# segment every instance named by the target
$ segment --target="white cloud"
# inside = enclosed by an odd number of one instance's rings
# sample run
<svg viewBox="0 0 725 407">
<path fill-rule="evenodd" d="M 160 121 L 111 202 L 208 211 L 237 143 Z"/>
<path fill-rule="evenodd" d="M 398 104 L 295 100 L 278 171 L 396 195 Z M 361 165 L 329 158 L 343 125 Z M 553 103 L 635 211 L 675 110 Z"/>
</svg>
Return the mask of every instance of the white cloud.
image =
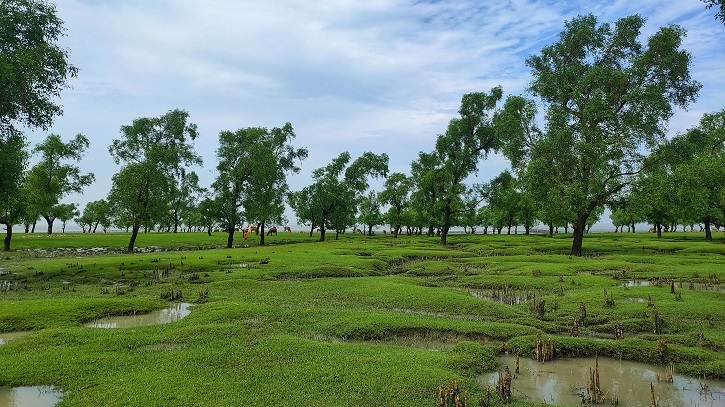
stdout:
<svg viewBox="0 0 725 407">
<path fill-rule="evenodd" d="M 311 158 L 294 184 L 304 185 L 311 170 L 321 166 L 343 150 L 389 152 L 392 167 L 405 170 L 420 150 L 431 150 L 437 134 L 444 132 L 448 122 L 455 114 L 462 94 L 502 85 L 506 94 L 523 94 L 531 77 L 524 60 L 555 40 L 567 20 L 590 12 L 600 16 L 600 21 L 612 21 L 629 14 L 640 13 L 649 19 L 644 35 L 650 35 L 661 25 L 680 23 L 690 32 L 684 45 L 693 55 L 693 76 L 704 84 L 700 99 L 690 112 L 678 113 L 672 120 L 672 131 L 681 131 L 696 124 L 701 113 L 723 108 L 719 92 L 725 86 L 722 65 L 725 49 L 722 39 L 725 29 L 699 1 L 675 0 L 574 2 L 554 0 L 518 0 L 487 2 L 476 0 L 425 1 L 389 1 L 213 0 L 201 2 L 194 0 L 125 1 L 56 0 L 57 9 L 68 30 L 64 43 L 71 51 L 71 61 L 81 69 L 73 88 L 62 93 L 65 115 L 57 120 L 52 131 L 68 138 L 82 130 L 91 140 L 93 151 L 83 163 L 97 173 L 98 183 L 85 196 L 69 198 L 82 203 L 104 196 L 115 168 L 108 165 L 107 147 L 119 134 L 119 128 L 140 116 L 158 116 L 175 107 L 187 109 L 203 135 L 196 148 L 206 161 L 201 182 L 212 183 L 217 133 L 249 126 L 280 126 L 289 121 L 296 128 L 298 144 L 310 148 Z M 506 166 L 502 159 L 489 159 L 482 167 L 480 177 L 495 175 Z M 45 134 L 33 133 L 30 142 L 39 142 Z"/>
</svg>

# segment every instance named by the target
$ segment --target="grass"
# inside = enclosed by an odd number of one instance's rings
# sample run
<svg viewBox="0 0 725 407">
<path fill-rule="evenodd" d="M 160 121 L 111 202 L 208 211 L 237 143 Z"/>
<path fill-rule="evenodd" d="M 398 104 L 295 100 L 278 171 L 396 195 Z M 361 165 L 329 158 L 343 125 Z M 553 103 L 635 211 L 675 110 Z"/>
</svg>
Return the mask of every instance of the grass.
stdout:
<svg viewBox="0 0 725 407">
<path fill-rule="evenodd" d="M 668 234 L 661 240 L 650 234 L 593 234 L 585 238 L 585 257 L 569 257 L 569 236 L 452 236 L 450 247 L 440 247 L 436 238 L 346 235 L 320 244 L 307 234 L 283 234 L 267 237 L 268 246 L 260 247 L 256 235 L 242 246 L 225 250 L 226 236 L 220 233 L 141 234 L 142 253 L 122 254 L 129 235 L 115 234 L 15 234 L 12 252 L 1 254 L 0 267 L 0 332 L 34 331 L 29 335 L 0 346 L 0 386 L 53 384 L 66 392 L 60 405 L 252 405 L 411 406 L 434 405 L 439 386 L 458 380 L 474 402 L 484 393 L 474 380 L 477 374 L 495 369 L 496 356 L 502 348 L 532 354 L 537 333 L 554 338 L 556 358 L 597 354 L 644 362 L 675 363 L 679 373 L 725 378 L 725 292 L 725 245 L 721 236 L 708 243 L 697 233 Z M 146 312 L 167 306 L 162 293 L 182 293 L 182 300 L 196 303 L 187 319 L 164 325 L 112 330 L 85 328 L 83 324 L 99 317 Z M 660 333 L 653 332 L 654 311 L 662 315 Z M 570 337 L 572 320 L 580 319 L 579 337 Z M 494 293 L 518 299 L 513 303 L 486 297 Z M 621 323 L 625 338 L 616 340 L 614 330 Z M 544 314 L 534 312 L 534 304 L 544 300 Z"/>
</svg>

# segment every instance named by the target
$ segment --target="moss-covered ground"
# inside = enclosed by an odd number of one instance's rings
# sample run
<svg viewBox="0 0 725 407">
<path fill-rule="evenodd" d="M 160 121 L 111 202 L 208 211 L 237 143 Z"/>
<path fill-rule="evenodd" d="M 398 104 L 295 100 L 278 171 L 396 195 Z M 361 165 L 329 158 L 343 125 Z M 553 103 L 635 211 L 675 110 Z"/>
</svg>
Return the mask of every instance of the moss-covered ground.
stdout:
<svg viewBox="0 0 725 407">
<path fill-rule="evenodd" d="M 256 236 L 234 249 L 224 249 L 225 234 L 141 234 L 139 253 L 122 254 L 129 235 L 115 234 L 15 234 L 11 253 L 0 253 L 0 332 L 33 331 L 0 347 L 0 386 L 53 385 L 65 391 L 61 406 L 105 405 L 110 406 L 435 406 L 438 389 L 456 379 L 468 393 L 471 406 L 484 392 L 475 382 L 475 375 L 496 369 L 496 355 L 504 350 L 532 355 L 537 334 L 554 340 L 556 358 L 597 354 L 653 363 L 674 363 L 679 373 L 725 378 L 725 243 L 721 234 L 712 242 L 705 242 L 703 233 L 666 234 L 661 240 L 650 234 L 590 234 L 585 237 L 585 257 L 569 257 L 570 236 L 453 235 L 448 247 L 439 246 L 436 238 L 346 235 L 321 243 L 306 234 L 289 233 L 266 237 L 268 245 L 260 247 Z M 89 329 L 82 324 L 100 317 L 138 313 L 167 307 L 169 292 L 195 304 L 189 317 L 166 325 L 119 329 Z M 572 337 L 573 321 L 578 320 L 578 336 Z M 624 338 L 614 338 L 618 327 Z"/>
</svg>

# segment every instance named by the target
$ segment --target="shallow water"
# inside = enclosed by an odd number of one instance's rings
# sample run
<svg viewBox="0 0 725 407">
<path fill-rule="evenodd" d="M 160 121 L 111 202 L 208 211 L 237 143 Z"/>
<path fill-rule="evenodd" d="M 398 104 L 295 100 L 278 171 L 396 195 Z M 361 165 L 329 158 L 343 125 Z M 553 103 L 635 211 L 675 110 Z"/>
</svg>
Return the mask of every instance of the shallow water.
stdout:
<svg viewBox="0 0 725 407">
<path fill-rule="evenodd" d="M 30 334 L 32 332 L 28 331 L 23 331 L 19 332 L 16 332 L 0 333 L 0 345 L 3 345 L 12 340 L 20 338 Z M 1 407 L 4 404 L 0 404 Z"/>
<path fill-rule="evenodd" d="M 7 407 L 47 407 L 54 406 L 62 399 L 62 393 L 49 386 L 35 386 L 13 387 L 6 387 L 0 386 L 0 406 Z"/>
<path fill-rule="evenodd" d="M 153 311 L 151 313 L 123 316 L 113 316 L 96 320 L 84 325 L 87 327 L 100 328 L 128 328 L 145 326 L 163 324 L 174 322 L 182 319 L 190 314 L 190 303 L 175 303 L 169 307 L 161 310 Z"/>
<path fill-rule="evenodd" d="M 715 407 L 725 406 L 725 380 L 704 380 L 708 387 L 701 392 L 701 381 L 695 378 L 686 377 L 678 374 L 676 365 L 673 383 L 657 382 L 657 374 L 664 378 L 666 367 L 599 357 L 600 387 L 605 394 L 607 405 L 611 405 L 612 400 L 616 398 L 620 406 L 638 406 L 647 407 L 651 405 L 650 383 L 654 384 L 656 397 L 660 407 L 680 407 L 684 406 Z M 594 358 L 583 358 L 555 360 L 541 364 L 523 356 L 520 360 L 520 373 L 512 382 L 512 394 L 514 398 L 549 404 L 568 405 L 581 405 L 581 393 L 586 390 L 590 367 L 594 370 L 595 362 Z M 482 386 L 495 386 L 498 379 L 498 372 L 479 376 L 478 381 Z M 515 356 L 506 356 L 500 359 L 503 367 L 508 365 L 513 374 L 516 364 Z"/>
</svg>

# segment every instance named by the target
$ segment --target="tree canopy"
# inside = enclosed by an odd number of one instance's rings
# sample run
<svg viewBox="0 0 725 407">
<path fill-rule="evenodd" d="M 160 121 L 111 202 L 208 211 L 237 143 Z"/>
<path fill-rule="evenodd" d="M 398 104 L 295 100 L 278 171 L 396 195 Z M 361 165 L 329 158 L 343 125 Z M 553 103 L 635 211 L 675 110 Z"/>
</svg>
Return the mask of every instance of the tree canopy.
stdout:
<svg viewBox="0 0 725 407">
<path fill-rule="evenodd" d="M 58 103 L 57 98 L 62 90 L 68 87 L 67 81 L 69 77 L 76 77 L 78 69 L 68 62 L 69 52 L 57 43 L 64 34 L 63 21 L 57 17 L 55 5 L 41 0 L 20 0 L 8 1 L 2 0 L 0 6 L 0 90 L 0 136 L 6 137 L 8 129 L 17 123 L 33 128 L 39 127 L 45 130 L 51 125 L 53 118 L 62 114 L 62 108 Z"/>
<path fill-rule="evenodd" d="M 686 108 L 696 97 L 701 85 L 690 77 L 691 54 L 680 48 L 685 31 L 676 24 L 661 28 L 649 38 L 646 46 L 638 42 L 645 19 L 637 15 L 622 18 L 613 25 L 607 23 L 599 24 L 593 15 L 585 15 L 567 22 L 557 42 L 542 49 L 541 53 L 528 58 L 526 63 L 532 70 L 533 80 L 529 90 L 539 98 L 546 108 L 546 131 L 533 131 L 531 104 L 505 104 L 507 129 L 501 131 L 505 151 L 520 166 L 526 163 L 527 171 L 534 184 L 561 197 L 562 204 L 574 214 L 574 233 L 571 253 L 581 255 L 583 235 L 589 216 L 632 181 L 632 177 L 640 172 L 645 164 L 646 153 L 664 140 L 665 125 L 676 107 Z M 511 154 L 518 149 L 521 155 Z"/>
</svg>

